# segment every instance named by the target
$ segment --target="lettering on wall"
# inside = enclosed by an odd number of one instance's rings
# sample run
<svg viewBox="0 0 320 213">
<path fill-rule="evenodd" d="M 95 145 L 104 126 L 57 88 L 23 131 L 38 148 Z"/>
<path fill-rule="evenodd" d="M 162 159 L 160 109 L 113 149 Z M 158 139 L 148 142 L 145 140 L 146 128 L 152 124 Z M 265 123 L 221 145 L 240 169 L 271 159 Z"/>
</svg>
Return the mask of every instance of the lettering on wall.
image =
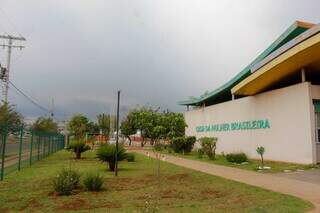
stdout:
<svg viewBox="0 0 320 213">
<path fill-rule="evenodd" d="M 210 132 L 229 131 L 246 130 L 265 129 L 269 129 L 270 127 L 270 123 L 267 118 L 263 120 L 255 120 L 249 121 L 237 122 L 218 124 L 213 124 L 197 126 L 196 128 L 196 132 Z"/>
</svg>

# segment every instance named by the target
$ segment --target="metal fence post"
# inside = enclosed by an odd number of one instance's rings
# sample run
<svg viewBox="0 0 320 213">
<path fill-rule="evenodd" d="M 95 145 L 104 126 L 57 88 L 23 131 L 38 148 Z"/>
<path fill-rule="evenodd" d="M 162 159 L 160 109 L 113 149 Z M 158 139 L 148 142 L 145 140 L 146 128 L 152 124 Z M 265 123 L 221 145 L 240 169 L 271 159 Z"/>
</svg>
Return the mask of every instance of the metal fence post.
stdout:
<svg viewBox="0 0 320 213">
<path fill-rule="evenodd" d="M 21 167 L 21 161 L 22 149 L 23 135 L 23 126 L 20 130 L 19 143 L 19 154 L 18 167 L 18 171 L 20 171 Z"/>
<path fill-rule="evenodd" d="M 33 164 L 32 163 L 32 156 L 33 146 L 33 142 L 34 134 L 32 130 L 31 134 L 30 149 L 29 161 L 29 165 Z"/>
<path fill-rule="evenodd" d="M 46 145 L 46 138 L 44 135 L 43 139 L 43 143 L 42 152 L 42 158 L 44 158 L 46 153 L 45 151 Z"/>
<path fill-rule="evenodd" d="M 2 153 L 0 154 L 2 154 L 1 158 L 2 156 L 1 167 L 1 173 L 0 180 L 3 180 L 4 178 L 4 169 L 5 153 L 6 143 L 7 137 L 7 133 L 8 135 L 6 127 L 6 125 L 2 131 Z"/>
<path fill-rule="evenodd" d="M 37 154 L 38 152 L 37 156 L 37 160 L 41 159 L 40 158 L 40 136 L 38 133 L 38 136 L 37 147 L 38 145 L 37 149 L 38 147 Z"/>
</svg>

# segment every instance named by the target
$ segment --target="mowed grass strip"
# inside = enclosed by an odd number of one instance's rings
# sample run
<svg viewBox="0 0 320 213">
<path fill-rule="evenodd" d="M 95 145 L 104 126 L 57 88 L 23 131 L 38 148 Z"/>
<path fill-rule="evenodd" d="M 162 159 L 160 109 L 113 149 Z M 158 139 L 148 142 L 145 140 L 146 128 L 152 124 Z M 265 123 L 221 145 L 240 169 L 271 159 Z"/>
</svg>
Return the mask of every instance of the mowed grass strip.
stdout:
<svg viewBox="0 0 320 213">
<path fill-rule="evenodd" d="M 193 152 L 183 154 L 181 153 L 167 152 L 169 151 L 165 150 L 161 153 L 175 156 L 193 160 L 196 160 L 209 163 L 226 166 L 238 168 L 253 171 L 258 171 L 264 173 L 275 173 L 284 172 L 285 170 L 290 171 L 304 170 L 315 169 L 319 169 L 319 165 L 310 164 L 308 165 L 281 162 L 271 161 L 264 160 L 264 166 L 272 167 L 269 169 L 259 170 L 258 167 L 261 166 L 261 161 L 259 160 L 252 159 L 248 159 L 248 162 L 243 164 L 238 164 L 230 162 L 226 160 L 225 156 L 221 155 L 216 155 L 215 161 L 208 158 L 205 154 L 200 158 L 198 157 L 198 153 L 195 151 L 191 151 Z"/>
<path fill-rule="evenodd" d="M 119 177 L 114 177 L 112 173 L 106 170 L 107 166 L 96 159 L 93 151 L 88 152 L 83 155 L 83 159 L 74 160 L 72 154 L 66 151 L 61 151 L 19 172 L 14 172 L 7 176 L 4 182 L 0 182 L 0 212 L 127 212 L 142 212 L 157 209 L 161 212 L 266 212 L 274 213 L 281 212 L 305 212 L 313 208 L 312 204 L 301 199 L 236 182 L 173 165 L 165 162 L 161 162 L 161 177 L 160 182 L 156 175 L 157 161 L 153 159 L 136 154 L 136 162 L 120 162 Z M 82 187 L 70 196 L 58 196 L 53 192 L 52 179 L 61 168 L 72 168 L 79 171 L 82 175 L 90 171 L 100 171 L 104 176 L 104 189 L 99 192 L 86 192 Z"/>
</svg>

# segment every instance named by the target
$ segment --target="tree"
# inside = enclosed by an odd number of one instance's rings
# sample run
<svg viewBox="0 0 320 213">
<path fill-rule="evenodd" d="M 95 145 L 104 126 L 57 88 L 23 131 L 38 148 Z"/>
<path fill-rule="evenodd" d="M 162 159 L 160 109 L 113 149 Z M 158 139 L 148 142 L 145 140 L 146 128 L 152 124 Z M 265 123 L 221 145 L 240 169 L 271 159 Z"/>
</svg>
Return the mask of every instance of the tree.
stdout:
<svg viewBox="0 0 320 213">
<path fill-rule="evenodd" d="M 144 108 L 140 108 L 142 109 L 134 110 L 133 113 L 133 121 L 134 127 L 138 130 L 140 130 L 142 139 L 141 146 L 143 147 L 145 144 L 145 138 L 150 138 L 150 135 L 152 130 L 155 125 L 156 127 L 155 118 L 155 113 L 152 109 Z"/>
<path fill-rule="evenodd" d="M 181 137 L 185 136 L 185 129 L 187 126 L 183 114 L 181 113 L 167 112 L 169 113 L 163 113 L 163 118 L 162 120 L 163 124 L 162 124 L 166 129 L 167 133 L 167 137 L 168 139 L 172 139 L 176 137 Z"/>
<path fill-rule="evenodd" d="M 58 131 L 58 124 L 51 118 L 39 117 L 33 124 L 31 128 L 32 128 L 33 131 L 41 131 L 46 132 L 57 133 Z"/>
<path fill-rule="evenodd" d="M 164 139 L 171 139 L 175 137 L 183 137 L 185 134 L 185 127 L 187 126 L 184 119 L 183 114 L 179 113 L 168 112 L 164 112 L 160 113 L 149 108 L 141 108 L 135 109 L 129 112 L 126 118 L 122 121 L 121 128 L 122 134 L 126 136 L 130 142 L 129 136 L 135 133 L 140 130 L 142 138 L 141 146 L 145 146 L 145 138 L 150 138 L 152 145 L 157 138 L 157 133 L 154 128 L 161 125 L 161 137 Z"/>
<path fill-rule="evenodd" d="M 7 125 L 8 129 L 8 131 L 14 133 L 24 124 L 22 115 L 15 110 L 14 106 L 6 102 L 3 102 L 0 106 L 0 125 Z"/>
<path fill-rule="evenodd" d="M 78 141 L 74 141 L 68 145 L 67 150 L 69 150 L 75 153 L 76 157 L 76 159 L 80 159 L 81 157 L 81 153 L 86 152 L 84 151 L 90 150 L 90 147 L 83 142 L 84 141 L 80 140 Z"/>
<path fill-rule="evenodd" d="M 129 113 L 125 119 L 123 120 L 122 120 L 120 128 L 121 130 L 121 134 L 125 136 L 129 141 L 129 145 L 131 145 L 132 142 L 130 136 L 131 135 L 135 134 L 137 130 L 135 129 L 134 124 L 132 120 L 132 115 L 129 111 Z"/>
<path fill-rule="evenodd" d="M 99 130 L 101 130 L 103 135 L 105 136 L 109 135 L 110 131 L 110 123 L 111 119 L 110 115 L 106 115 L 103 113 L 104 114 L 99 114 L 97 117 L 97 122 Z"/>
<path fill-rule="evenodd" d="M 71 119 L 68 124 L 68 130 L 69 130 L 71 135 L 74 135 L 75 139 L 78 140 L 83 139 L 85 135 L 85 133 L 89 131 L 89 119 L 85 116 L 81 114 L 75 114 Z"/>
</svg>

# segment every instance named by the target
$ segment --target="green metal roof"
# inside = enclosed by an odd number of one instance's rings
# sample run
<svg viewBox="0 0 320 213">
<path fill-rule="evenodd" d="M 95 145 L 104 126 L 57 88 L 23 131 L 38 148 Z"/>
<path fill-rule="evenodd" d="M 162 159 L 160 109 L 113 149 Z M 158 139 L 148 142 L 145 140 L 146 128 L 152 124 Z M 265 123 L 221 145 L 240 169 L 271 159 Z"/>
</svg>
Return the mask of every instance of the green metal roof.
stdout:
<svg viewBox="0 0 320 213">
<path fill-rule="evenodd" d="M 178 102 L 179 105 L 191 105 L 198 106 L 204 103 L 210 102 L 213 103 L 218 102 L 216 103 L 222 102 L 227 100 L 231 100 L 231 88 L 250 75 L 251 75 L 251 68 L 273 52 L 289 41 L 296 37 L 310 28 L 305 25 L 301 24 L 297 21 L 293 24 L 277 39 L 264 51 L 254 60 L 239 73 L 234 77 L 223 85 L 212 91 L 204 94 L 197 98 L 193 98 L 188 100 Z"/>
</svg>

